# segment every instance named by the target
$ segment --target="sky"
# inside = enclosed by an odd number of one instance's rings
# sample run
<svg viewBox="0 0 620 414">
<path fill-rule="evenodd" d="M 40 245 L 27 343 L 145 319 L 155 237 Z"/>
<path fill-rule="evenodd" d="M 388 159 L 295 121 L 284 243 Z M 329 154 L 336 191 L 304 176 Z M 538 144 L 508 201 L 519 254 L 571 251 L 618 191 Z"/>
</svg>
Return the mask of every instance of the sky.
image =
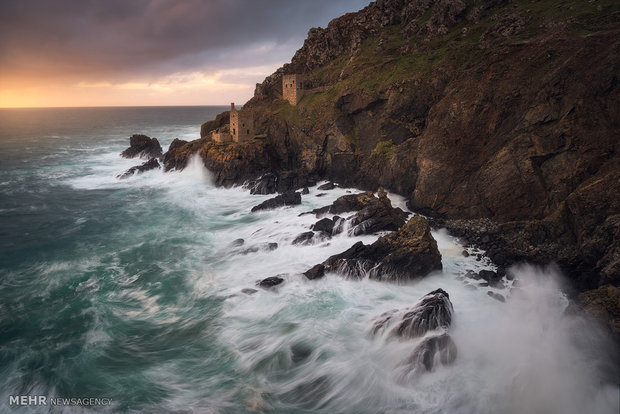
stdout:
<svg viewBox="0 0 620 414">
<path fill-rule="evenodd" d="M 300 48 L 310 27 L 325 27 L 330 20 L 345 13 L 360 10 L 371 0 L 0 0 L 0 107 L 117 106 L 168 105 L 224 105 L 234 101 L 242 104 L 252 96 L 255 85 L 292 58 L 296 50 Z"/>
</svg>

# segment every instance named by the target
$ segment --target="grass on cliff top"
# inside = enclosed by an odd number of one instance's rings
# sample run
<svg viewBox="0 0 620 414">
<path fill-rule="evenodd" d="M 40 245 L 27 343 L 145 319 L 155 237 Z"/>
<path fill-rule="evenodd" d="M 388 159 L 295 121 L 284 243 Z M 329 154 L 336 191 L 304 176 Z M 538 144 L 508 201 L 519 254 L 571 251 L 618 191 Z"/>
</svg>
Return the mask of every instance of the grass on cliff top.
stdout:
<svg viewBox="0 0 620 414">
<path fill-rule="evenodd" d="M 278 108 L 288 120 L 316 122 L 334 105 L 336 98 L 349 91 L 361 91 L 375 96 L 391 87 L 407 81 L 427 82 L 440 71 L 464 73 L 477 67 L 494 48 L 526 42 L 560 26 L 566 26 L 568 34 L 586 36 L 596 32 L 617 28 L 617 18 L 613 14 L 620 11 L 620 3 L 616 0 L 597 0 L 591 3 L 585 0 L 516 0 L 503 7 L 492 8 L 483 12 L 478 23 L 462 20 L 445 34 L 427 41 L 415 37 L 404 39 L 401 25 L 386 26 L 378 34 L 363 40 L 358 56 L 341 56 L 306 75 L 313 85 L 331 85 L 327 91 L 311 94 L 304 97 L 296 107 Z M 510 15 L 518 15 L 525 21 L 522 30 L 514 35 L 506 36 L 487 37 L 488 48 L 479 47 L 484 35 Z M 466 1 L 469 10 L 484 4 L 482 0 Z M 421 25 L 430 18 L 430 9 L 420 19 L 417 24 Z M 416 52 L 401 53 L 408 46 Z"/>
</svg>

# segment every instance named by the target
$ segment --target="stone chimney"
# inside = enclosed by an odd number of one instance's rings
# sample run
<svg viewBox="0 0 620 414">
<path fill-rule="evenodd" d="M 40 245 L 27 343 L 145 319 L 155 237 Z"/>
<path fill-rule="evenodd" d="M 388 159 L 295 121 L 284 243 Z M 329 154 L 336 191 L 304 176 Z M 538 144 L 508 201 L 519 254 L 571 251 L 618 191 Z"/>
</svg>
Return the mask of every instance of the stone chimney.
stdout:
<svg viewBox="0 0 620 414">
<path fill-rule="evenodd" d="M 231 111 L 234 111 L 235 110 L 235 106 L 234 103 L 231 103 Z"/>
</svg>

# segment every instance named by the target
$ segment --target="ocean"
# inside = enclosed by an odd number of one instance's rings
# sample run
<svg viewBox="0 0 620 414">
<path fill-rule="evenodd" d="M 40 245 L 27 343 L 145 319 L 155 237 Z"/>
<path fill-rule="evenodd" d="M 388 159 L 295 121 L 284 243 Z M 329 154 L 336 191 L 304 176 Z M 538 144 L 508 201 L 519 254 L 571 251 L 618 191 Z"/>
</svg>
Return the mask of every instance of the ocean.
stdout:
<svg viewBox="0 0 620 414">
<path fill-rule="evenodd" d="M 227 107 L 180 107 L 0 109 L 0 412 L 87 413 L 93 412 L 180 413 L 614 413 L 619 412 L 618 386 L 609 381 L 613 352 L 598 327 L 564 311 L 569 303 L 561 290 L 563 276 L 553 267 L 521 266 L 513 270 L 519 285 L 507 280 L 505 289 L 489 288 L 462 276 L 468 270 L 494 269 L 486 259 L 477 260 L 478 251 L 438 229 L 433 232 L 442 254 L 443 271 L 406 284 L 347 279 L 332 273 L 319 280 L 306 280 L 300 273 L 358 242 L 371 243 L 381 235 L 350 236 L 343 234 L 307 247 L 292 244 L 292 240 L 317 220 L 313 215 L 300 215 L 357 189 L 343 188 L 322 192 L 313 186 L 301 205 L 251 214 L 250 208 L 273 196 L 251 194 L 244 187 L 215 188 L 210 172 L 194 157 L 184 171 L 150 171 L 121 181 L 116 175 L 143 161 L 119 157 L 134 132 L 158 138 L 165 152 L 172 139 L 199 139 L 200 124 Z M 423 295 L 439 287 L 448 292 L 456 313 L 451 335 L 459 351 L 455 362 L 406 381 L 397 375 L 399 363 L 411 353 L 417 342 L 369 335 L 374 319 L 386 311 L 410 307 Z M 277 274 L 286 281 L 275 289 L 259 289 L 255 282 Z M 44 404 L 16 407 L 17 396 L 44 396 Z M 406 210 L 404 197 L 390 194 L 393 204 Z M 489 290 L 507 297 L 505 304 L 488 296 Z"/>
</svg>

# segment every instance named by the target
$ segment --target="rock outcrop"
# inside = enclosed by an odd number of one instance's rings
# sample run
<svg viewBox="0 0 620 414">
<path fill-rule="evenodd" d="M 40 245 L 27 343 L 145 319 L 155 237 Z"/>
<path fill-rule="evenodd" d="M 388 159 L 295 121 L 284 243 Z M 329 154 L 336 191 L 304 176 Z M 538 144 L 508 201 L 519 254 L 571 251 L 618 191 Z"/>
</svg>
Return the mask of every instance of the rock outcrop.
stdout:
<svg viewBox="0 0 620 414">
<path fill-rule="evenodd" d="M 453 363 L 457 355 L 457 347 L 448 333 L 453 319 L 453 306 L 449 299 L 449 294 L 440 288 L 424 296 L 414 305 L 408 309 L 399 311 L 395 310 L 383 314 L 375 320 L 371 332 L 374 335 L 386 334 L 392 337 L 414 340 L 421 338 L 410 355 L 400 363 L 397 369 L 399 380 L 404 381 L 423 372 L 432 371 L 435 366 L 436 362 L 446 365 Z"/>
<path fill-rule="evenodd" d="M 375 322 L 372 329 L 372 333 L 376 335 L 388 330 L 391 335 L 406 338 L 411 338 L 422 337 L 428 332 L 440 329 L 447 330 L 451 325 L 454 311 L 453 306 L 449 299 L 449 294 L 442 289 L 437 289 L 424 296 L 413 306 L 409 309 L 402 311 L 396 310 L 382 314 Z"/>
<path fill-rule="evenodd" d="M 457 0 L 379 0 L 360 11 L 333 20 L 325 29 L 311 29 L 303 46 L 290 61 L 256 86 L 255 96 L 243 106 L 254 111 L 255 129 L 267 135 L 261 142 L 219 146 L 208 139 L 208 132 L 226 123 L 224 114 L 203 126 L 203 139 L 174 150 L 164 168 L 181 168 L 192 153 L 199 153 L 219 185 L 241 184 L 269 172 L 286 176 L 288 185 L 278 185 L 277 192 L 303 187 L 306 180 L 327 180 L 364 189 L 387 188 L 406 197 L 410 209 L 445 222 L 447 227 L 458 235 L 486 241 L 483 245 L 493 260 L 504 266 L 524 260 L 540 263 L 557 262 L 579 291 L 592 290 L 604 285 L 619 286 L 620 240 L 620 158 L 619 144 L 620 71 L 619 12 L 613 0 L 585 2 L 579 0 L 522 2 L 495 0 L 480 3 Z M 280 98 L 283 74 L 302 73 L 308 86 L 307 94 L 294 108 Z"/>
<path fill-rule="evenodd" d="M 290 191 L 279 195 L 273 198 L 267 200 L 258 205 L 253 207 L 251 210 L 253 212 L 264 210 L 274 209 L 279 207 L 297 205 L 301 204 L 301 194 L 297 192 Z"/>
<path fill-rule="evenodd" d="M 120 155 L 126 158 L 133 158 L 137 157 L 146 158 L 158 158 L 162 156 L 162 149 L 157 138 L 151 138 L 145 135 L 135 134 L 130 137 L 130 147 L 123 151 Z"/>
<path fill-rule="evenodd" d="M 371 245 L 365 245 L 360 241 L 344 252 L 330 257 L 323 263 L 325 270 L 335 272 L 351 278 L 362 278 L 366 276 L 372 279 L 391 281 L 408 280 L 422 277 L 433 271 L 442 269 L 441 258 L 436 242 L 430 232 L 430 228 L 425 219 L 419 216 L 414 216 L 401 229 L 380 238 Z"/>
<path fill-rule="evenodd" d="M 135 166 L 130 168 L 122 174 L 118 175 L 117 178 L 121 179 L 125 179 L 137 173 L 141 173 L 149 170 L 161 168 L 157 158 L 151 158 L 151 159 L 138 166 Z"/>
</svg>

